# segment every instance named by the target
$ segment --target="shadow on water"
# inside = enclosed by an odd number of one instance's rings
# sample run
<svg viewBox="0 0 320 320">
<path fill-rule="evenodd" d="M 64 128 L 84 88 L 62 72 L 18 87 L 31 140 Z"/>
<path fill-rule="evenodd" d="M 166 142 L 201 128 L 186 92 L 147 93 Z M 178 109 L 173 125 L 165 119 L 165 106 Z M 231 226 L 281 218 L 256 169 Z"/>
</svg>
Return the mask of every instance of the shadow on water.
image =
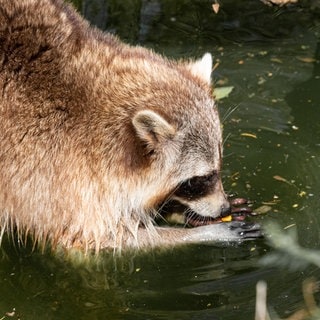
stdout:
<svg viewBox="0 0 320 320">
<path fill-rule="evenodd" d="M 78 9 L 99 27 L 118 34 L 127 42 L 144 44 L 170 56 L 179 57 L 199 56 L 206 51 L 212 52 L 219 66 L 213 76 L 216 86 L 233 86 L 231 96 L 219 102 L 225 133 L 224 185 L 227 190 L 252 199 L 255 207 L 271 202 L 271 212 L 255 218 L 261 222 L 272 218 L 283 226 L 295 225 L 303 245 L 319 248 L 319 213 L 320 181 L 319 177 L 320 117 L 318 110 L 320 106 L 319 19 L 318 1 L 300 1 L 298 5 L 280 8 L 264 6 L 260 1 L 221 1 L 221 10 L 217 16 L 212 11 L 210 1 L 137 1 L 75 0 Z M 98 261 L 85 264 L 76 264 L 48 253 L 43 254 L 5 242 L 0 253 L 0 319 L 96 319 L 254 319 L 255 283 L 262 278 L 268 282 L 269 304 L 282 316 L 290 314 L 302 305 L 301 282 L 310 275 L 318 275 L 318 271 L 313 269 L 297 272 L 260 266 L 259 259 L 271 250 L 263 239 L 236 246 L 195 245 L 166 251 L 130 254 L 115 259 L 112 254 L 103 253 Z M 274 176 L 281 176 L 286 182 L 276 180 Z"/>
</svg>

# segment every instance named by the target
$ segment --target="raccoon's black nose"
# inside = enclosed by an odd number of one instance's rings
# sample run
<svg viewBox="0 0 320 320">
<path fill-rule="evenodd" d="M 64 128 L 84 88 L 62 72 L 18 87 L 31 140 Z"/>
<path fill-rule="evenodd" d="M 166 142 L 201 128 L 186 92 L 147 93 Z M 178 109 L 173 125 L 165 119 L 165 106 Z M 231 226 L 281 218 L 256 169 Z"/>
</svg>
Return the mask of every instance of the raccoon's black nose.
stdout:
<svg viewBox="0 0 320 320">
<path fill-rule="evenodd" d="M 223 206 L 225 205 L 221 206 L 221 211 L 220 216 L 223 217 L 227 216 L 231 214 L 231 206 Z"/>
</svg>

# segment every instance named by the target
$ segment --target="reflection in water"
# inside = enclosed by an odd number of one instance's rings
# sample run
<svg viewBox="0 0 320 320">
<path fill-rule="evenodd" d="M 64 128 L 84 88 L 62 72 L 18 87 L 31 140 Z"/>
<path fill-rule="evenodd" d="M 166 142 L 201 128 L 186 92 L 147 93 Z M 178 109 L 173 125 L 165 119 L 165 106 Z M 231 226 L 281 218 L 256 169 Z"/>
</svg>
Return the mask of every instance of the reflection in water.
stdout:
<svg viewBox="0 0 320 320">
<path fill-rule="evenodd" d="M 287 8 L 267 7 L 259 1 L 224 1 L 218 16 L 213 13 L 209 2 L 204 1 L 108 0 L 74 0 L 79 10 L 99 27 L 116 33 L 129 42 L 140 42 L 168 55 L 177 57 L 199 55 L 206 51 L 212 52 L 220 66 L 214 71 L 214 78 L 217 86 L 232 85 L 234 89 L 230 97 L 220 102 L 219 107 L 222 115 L 234 110 L 224 121 L 225 141 L 224 177 L 226 189 L 252 199 L 258 207 L 264 202 L 274 202 L 272 212 L 257 220 L 274 219 L 282 225 L 296 224 L 302 244 L 319 248 L 319 152 L 320 144 L 319 85 L 320 77 L 319 50 L 314 54 L 319 36 L 318 11 L 310 9 L 303 1 L 297 6 Z M 1 251 L 0 284 L 0 318 L 8 312 L 21 319 L 231 319 L 254 319 L 255 285 L 260 278 L 266 280 L 269 288 L 268 303 L 282 315 L 292 312 L 299 306 L 302 298 L 300 284 L 312 271 L 297 272 L 261 267 L 258 262 L 260 257 L 271 250 L 262 239 L 235 247 L 193 246 L 163 252 L 143 253 L 116 259 L 110 254 L 101 255 L 99 262 L 86 265 L 73 265 L 61 258 L 4 244 Z M 292 184 L 286 184 L 273 179 L 274 175 L 282 176 Z M 254 134 L 257 138 L 241 135 L 244 133 Z M 316 59 L 313 64 L 305 58 Z"/>
<path fill-rule="evenodd" d="M 232 247 L 194 246 L 167 251 L 133 255 L 115 259 L 111 254 L 104 254 L 99 262 L 81 265 L 68 264 L 65 260 L 53 257 L 48 254 L 32 253 L 24 248 L 16 251 L 7 244 L 2 251 L 1 282 L 0 295 L 7 298 L 0 300 L 0 310 L 10 311 L 13 307 L 20 318 L 39 319 L 39 315 L 46 319 L 107 319 L 129 319 L 209 319 L 246 319 L 253 318 L 255 299 L 255 284 L 259 279 L 267 280 L 271 294 L 269 301 L 274 308 L 284 310 L 290 305 L 299 303 L 301 296 L 299 285 L 288 288 L 288 283 L 296 284 L 300 281 L 300 273 L 289 273 L 280 270 L 259 267 L 256 260 L 269 249 L 261 242 Z M 9 251 L 10 258 L 4 256 Z"/>
</svg>

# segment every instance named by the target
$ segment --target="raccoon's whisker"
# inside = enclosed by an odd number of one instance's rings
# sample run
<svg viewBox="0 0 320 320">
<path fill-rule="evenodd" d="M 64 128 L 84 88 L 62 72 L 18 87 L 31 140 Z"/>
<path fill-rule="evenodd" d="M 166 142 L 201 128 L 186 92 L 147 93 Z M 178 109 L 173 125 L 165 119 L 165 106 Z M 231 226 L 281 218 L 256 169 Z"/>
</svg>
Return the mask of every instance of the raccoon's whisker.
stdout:
<svg viewBox="0 0 320 320">
<path fill-rule="evenodd" d="M 194 216 L 195 213 L 189 208 L 187 208 L 183 213 L 183 214 L 185 217 L 189 216 L 189 218 L 193 218 L 191 217 Z M 183 226 L 184 228 L 188 226 L 188 219 L 186 219 L 184 224 Z M 191 213 L 191 215 L 188 214 Z"/>
<path fill-rule="evenodd" d="M 155 214 L 155 218 L 160 216 L 161 217 L 162 217 L 161 213 L 160 213 L 168 202 L 168 200 L 167 200 L 162 203 L 161 204 L 157 209 Z"/>
<path fill-rule="evenodd" d="M 162 215 L 158 212 L 157 212 L 154 217 L 153 221 L 155 224 L 159 224 L 155 221 L 158 220 L 159 222 L 159 220 L 167 224 L 169 223 L 167 219 Z"/>
<path fill-rule="evenodd" d="M 175 190 L 165 199 L 166 200 L 162 202 L 157 211 L 157 214 L 162 215 L 158 212 L 162 211 L 165 206 L 172 200 Z"/>
<path fill-rule="evenodd" d="M 188 222 L 186 218 L 183 224 L 181 224 L 182 228 L 184 228 L 188 227 Z M 183 215 L 185 216 L 184 213 Z"/>
<path fill-rule="evenodd" d="M 227 158 L 232 156 L 236 153 L 233 152 L 231 152 L 227 154 L 224 154 L 223 158 Z"/>
<path fill-rule="evenodd" d="M 175 193 L 179 188 L 181 186 L 182 182 L 180 183 L 172 190 L 171 191 L 166 198 L 161 204 L 159 208 L 158 207 L 158 211 L 161 211 L 165 205 L 167 205 L 172 199 L 173 201 L 173 197 Z"/>
<path fill-rule="evenodd" d="M 155 223 L 156 220 L 161 221 L 167 224 L 169 223 L 169 222 L 164 215 L 160 214 L 162 213 L 158 211 L 161 211 L 160 207 L 158 210 L 155 210 L 154 218 L 153 219 Z"/>
<path fill-rule="evenodd" d="M 168 198 L 169 199 L 171 200 L 174 195 L 178 189 L 179 189 L 183 182 L 182 180 L 178 185 L 175 185 L 177 186 L 173 189 L 172 190 L 169 195 Z"/>
<path fill-rule="evenodd" d="M 237 104 L 234 108 L 231 109 L 231 107 L 227 109 L 227 110 L 223 117 L 222 118 L 222 123 L 224 123 L 230 116 L 239 106 L 241 104 Z"/>
<path fill-rule="evenodd" d="M 230 131 L 224 139 L 222 144 L 223 146 L 223 148 L 225 144 L 231 135 Z"/>
<path fill-rule="evenodd" d="M 222 113 L 220 116 L 222 124 L 225 120 L 226 120 L 229 115 L 229 112 L 232 110 L 230 106 L 225 112 L 223 116 Z"/>
</svg>

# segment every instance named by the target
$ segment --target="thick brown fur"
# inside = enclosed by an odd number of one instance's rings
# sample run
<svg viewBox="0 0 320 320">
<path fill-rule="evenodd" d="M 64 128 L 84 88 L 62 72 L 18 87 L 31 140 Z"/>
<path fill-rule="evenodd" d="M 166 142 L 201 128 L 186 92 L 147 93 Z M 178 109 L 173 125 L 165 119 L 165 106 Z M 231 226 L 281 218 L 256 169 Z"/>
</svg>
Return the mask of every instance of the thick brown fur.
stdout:
<svg viewBox="0 0 320 320">
<path fill-rule="evenodd" d="M 185 229 L 157 229 L 153 223 L 157 206 L 168 198 L 181 182 L 194 176 L 201 176 L 215 170 L 219 173 L 221 158 L 221 134 L 219 118 L 211 96 L 211 86 L 192 63 L 179 63 L 168 60 L 145 48 L 128 46 L 113 36 L 102 32 L 92 27 L 76 13 L 74 9 L 60 0 L 0 0 L 0 124 L 1 128 L 0 147 L 0 217 L 2 230 L 16 229 L 20 235 L 31 234 L 35 242 L 43 244 L 49 241 L 54 245 L 92 249 L 148 246 L 183 242 L 189 231 Z M 226 204 L 220 178 L 212 195 L 213 216 L 220 215 L 216 208 Z"/>
</svg>

